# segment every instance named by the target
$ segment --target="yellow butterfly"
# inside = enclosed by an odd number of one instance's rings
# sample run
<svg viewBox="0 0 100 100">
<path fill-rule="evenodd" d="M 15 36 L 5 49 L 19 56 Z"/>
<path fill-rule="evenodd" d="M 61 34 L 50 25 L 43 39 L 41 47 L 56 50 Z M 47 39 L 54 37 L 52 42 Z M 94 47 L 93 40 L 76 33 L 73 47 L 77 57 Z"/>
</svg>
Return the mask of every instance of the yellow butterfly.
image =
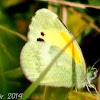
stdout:
<svg viewBox="0 0 100 100">
<path fill-rule="evenodd" d="M 47 66 L 53 59 L 61 50 L 73 37 L 66 27 L 61 21 L 56 14 L 47 9 L 41 9 L 37 11 L 35 15 L 32 19 L 32 21 L 29 27 L 28 37 L 28 41 L 24 46 L 22 49 L 20 57 L 20 61 L 22 68 L 23 71 L 27 79 L 31 81 L 31 82 L 35 81 L 46 68 Z M 74 82 L 76 86 L 76 88 L 80 88 L 85 87 L 87 78 L 86 71 L 86 67 L 84 59 L 80 48 L 76 40 L 73 41 L 63 53 L 58 59 L 49 71 L 41 82 L 40 84 L 42 85 L 60 87 L 72 87 L 73 85 Z"/>
</svg>

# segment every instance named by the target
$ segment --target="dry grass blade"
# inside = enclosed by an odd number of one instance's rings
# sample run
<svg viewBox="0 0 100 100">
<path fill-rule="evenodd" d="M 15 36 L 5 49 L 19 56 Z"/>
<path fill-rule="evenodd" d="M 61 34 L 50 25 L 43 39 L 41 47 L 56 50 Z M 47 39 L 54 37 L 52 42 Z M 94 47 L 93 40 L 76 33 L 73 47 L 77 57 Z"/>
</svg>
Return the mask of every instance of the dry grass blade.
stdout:
<svg viewBox="0 0 100 100">
<path fill-rule="evenodd" d="M 62 4 L 63 5 L 67 5 L 80 8 L 86 9 L 88 7 L 98 9 L 100 9 L 100 7 L 98 6 L 88 5 L 76 3 L 69 2 L 63 1 L 50 0 L 39 0 L 37 1 L 42 1 L 54 3 Z"/>
<path fill-rule="evenodd" d="M 26 37 L 17 32 L 13 31 L 2 26 L 0 26 L 0 29 L 2 29 L 11 33 L 16 35 L 21 38 L 25 41 L 27 41 Z"/>
</svg>

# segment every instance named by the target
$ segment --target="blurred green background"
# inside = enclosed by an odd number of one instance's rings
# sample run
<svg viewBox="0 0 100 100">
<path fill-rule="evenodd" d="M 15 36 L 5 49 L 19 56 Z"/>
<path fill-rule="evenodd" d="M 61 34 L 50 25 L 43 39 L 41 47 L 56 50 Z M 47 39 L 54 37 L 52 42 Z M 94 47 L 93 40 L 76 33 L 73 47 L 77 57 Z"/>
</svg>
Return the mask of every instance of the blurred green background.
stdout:
<svg viewBox="0 0 100 100">
<path fill-rule="evenodd" d="M 87 66 L 93 66 L 93 65 L 100 57 L 100 0 L 58 0 L 58 3 L 54 0 L 45 0 L 47 1 L 39 0 L 0 0 L 0 96 L 4 94 L 3 100 L 6 100 L 8 96 L 8 93 L 17 93 L 19 94 L 24 92 L 31 83 L 26 79 L 21 69 L 20 65 L 20 61 L 19 57 L 21 49 L 25 43 L 28 30 L 28 27 L 31 21 L 32 16 L 35 14 L 36 10 L 40 9 L 41 8 L 47 8 L 51 10 L 56 13 L 68 28 L 70 31 L 74 36 L 81 31 L 82 35 L 81 36 L 77 38 L 77 40 L 82 50 Z M 29 100 L 39 100 L 43 99 L 44 95 L 49 95 L 49 99 L 48 98 L 48 96 L 45 96 L 45 100 L 57 100 L 63 100 L 67 93 L 65 91 L 67 90 L 64 88 L 60 88 L 58 91 L 58 88 L 54 90 L 50 89 L 49 88 L 47 92 L 48 93 L 44 92 L 44 86 L 39 86 L 28 99 Z M 70 97 L 69 95 L 69 100 L 74 100 L 77 98 L 77 94 L 81 96 L 78 100 L 83 100 L 82 98 L 88 98 L 85 100 L 89 100 L 89 99 L 85 93 L 83 97 L 78 93 L 72 93 Z M 99 75 L 98 73 L 98 78 L 92 82 L 97 86 L 98 90 L 99 92 L 100 90 L 100 85 L 99 87 L 100 81 Z M 100 60 L 94 67 L 98 69 L 99 69 L 100 65 Z M 95 100 L 96 96 L 93 97 L 89 94 L 87 95 L 92 98 L 91 99 Z M 83 91 L 87 91 L 85 88 Z M 92 89 L 89 90 L 93 91 Z M 59 95 L 60 92 L 60 97 Z M 74 97 L 76 98 L 71 98 Z"/>
</svg>

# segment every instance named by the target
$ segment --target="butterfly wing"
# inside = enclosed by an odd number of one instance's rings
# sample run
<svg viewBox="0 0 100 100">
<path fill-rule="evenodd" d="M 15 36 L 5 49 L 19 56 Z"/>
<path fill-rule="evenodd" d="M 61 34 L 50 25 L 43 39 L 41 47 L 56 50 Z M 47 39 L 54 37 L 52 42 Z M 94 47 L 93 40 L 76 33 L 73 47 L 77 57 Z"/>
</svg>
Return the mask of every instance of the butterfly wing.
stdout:
<svg viewBox="0 0 100 100">
<path fill-rule="evenodd" d="M 48 44 L 44 42 L 28 43 L 30 42 L 26 43 L 21 52 L 21 57 L 20 55 L 21 63 L 20 61 L 23 70 L 27 78 L 28 79 L 33 82 L 34 81 L 35 81 L 46 68 L 48 65 L 53 59 L 60 51 L 61 49 L 53 45 Z M 58 59 L 50 70 L 44 78 L 41 83 L 41 85 L 55 86 L 58 87 L 64 86 L 65 87 L 71 87 L 72 85 L 73 76 L 72 76 L 73 71 L 72 70 L 73 60 L 71 56 L 64 52 Z M 77 84 L 78 83 L 83 83 L 82 75 L 83 71 L 78 65 L 75 65 L 75 67 L 77 71 L 75 78 L 76 77 Z M 81 84 L 77 86 L 78 87 L 80 87 Z"/>
<path fill-rule="evenodd" d="M 36 14 L 32 19 L 32 21 L 29 27 L 30 31 L 28 33 L 28 41 L 23 48 L 21 52 L 21 65 L 24 72 L 27 78 L 31 81 L 35 81 L 39 76 L 52 60 L 60 51 L 72 38 L 73 37 L 69 32 L 66 27 L 62 24 L 57 15 L 50 11 L 46 9 L 41 9 L 37 11 Z M 82 84 L 85 80 L 86 69 L 85 64 L 85 63 L 81 50 L 76 41 L 75 41 L 69 45 L 69 46 L 65 51 L 59 58 L 55 63 L 41 83 L 43 85 L 56 86 L 60 86 L 71 87 L 75 80 L 76 86 L 77 88 L 81 88 L 83 84 Z M 43 41 L 45 42 L 41 41 L 41 42 L 37 40 L 45 40 Z"/>
</svg>

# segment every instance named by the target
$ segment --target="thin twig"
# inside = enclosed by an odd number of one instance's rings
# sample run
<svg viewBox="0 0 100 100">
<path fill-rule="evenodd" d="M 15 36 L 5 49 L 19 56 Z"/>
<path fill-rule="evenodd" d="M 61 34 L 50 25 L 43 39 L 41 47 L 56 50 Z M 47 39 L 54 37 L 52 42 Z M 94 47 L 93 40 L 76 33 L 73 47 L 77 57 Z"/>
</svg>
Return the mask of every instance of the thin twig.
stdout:
<svg viewBox="0 0 100 100">
<path fill-rule="evenodd" d="M 15 85 L 16 86 L 20 86 L 21 84 L 22 83 L 18 82 L 7 81 L 7 84 Z"/>
<path fill-rule="evenodd" d="M 88 7 L 98 9 L 100 9 L 100 6 L 87 5 L 83 4 L 75 3 L 65 1 L 61 1 L 51 0 L 37 0 L 39 1 L 43 1 L 47 2 L 56 3 L 64 5 L 67 5 L 80 8 L 86 9 Z"/>
<path fill-rule="evenodd" d="M 4 74 L 9 74 L 15 72 L 17 72 L 21 70 L 21 67 L 15 69 L 8 71 L 2 73 Z M 1 72 L 0 75 L 2 74 Z"/>
<path fill-rule="evenodd" d="M 68 10 L 69 10 L 78 15 L 78 16 L 82 18 L 82 17 L 87 20 L 89 19 L 86 19 L 86 17 L 80 13 L 76 12 L 73 8 L 68 8 Z M 91 27 L 92 27 L 99 32 L 100 32 L 100 30 L 95 24 L 90 22 L 91 23 L 89 23 Z"/>
<path fill-rule="evenodd" d="M 90 26 L 97 30 L 99 33 L 100 31 L 100 30 L 94 23 L 90 23 Z"/>
<path fill-rule="evenodd" d="M 82 17 L 87 20 L 89 19 L 86 19 L 86 17 L 80 13 L 76 12 L 73 8 L 66 8 L 76 14 L 80 17 L 82 18 Z M 93 23 L 91 22 L 89 23 L 91 27 L 92 27 L 99 32 L 100 32 L 100 28 L 99 30 L 98 26 L 97 26 Z"/>
<path fill-rule="evenodd" d="M 13 31 L 2 26 L 0 26 L 0 28 L 11 33 L 16 35 L 21 38 L 25 41 L 27 41 L 26 37 L 17 32 Z"/>
<path fill-rule="evenodd" d="M 11 55 L 8 51 L 4 44 L 0 41 L 0 46 L 3 50 L 3 51 L 7 56 L 7 58 L 8 56 L 11 61 L 15 61 L 17 60 L 13 57 Z"/>
<path fill-rule="evenodd" d="M 66 8 L 67 7 L 63 7 L 63 21 L 66 26 L 67 15 Z"/>
</svg>

